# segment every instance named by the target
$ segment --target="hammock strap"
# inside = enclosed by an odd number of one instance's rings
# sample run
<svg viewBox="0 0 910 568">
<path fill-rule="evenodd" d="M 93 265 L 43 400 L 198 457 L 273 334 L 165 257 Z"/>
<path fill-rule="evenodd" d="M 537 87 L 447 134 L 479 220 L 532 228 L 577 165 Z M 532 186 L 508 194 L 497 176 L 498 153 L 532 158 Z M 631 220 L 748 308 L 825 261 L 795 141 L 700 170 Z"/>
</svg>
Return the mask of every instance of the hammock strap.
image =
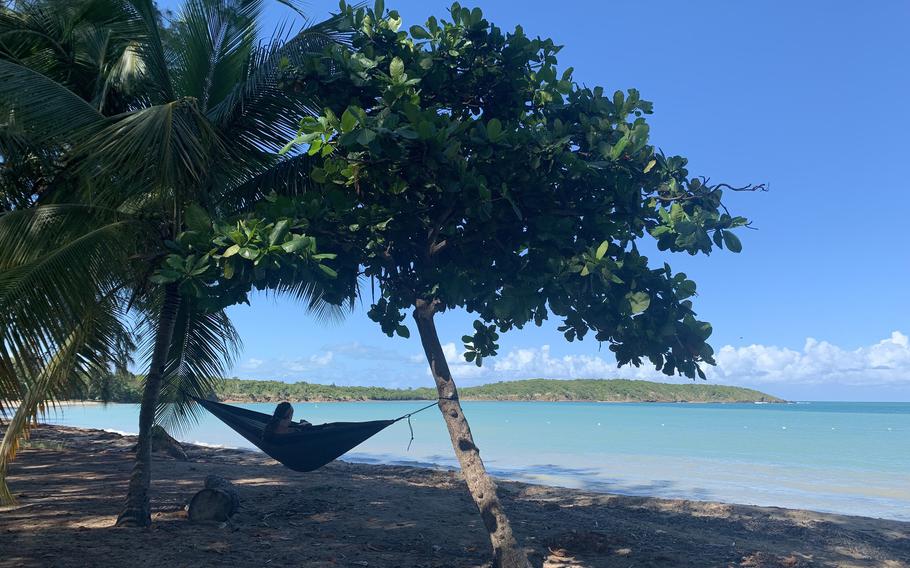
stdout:
<svg viewBox="0 0 910 568">
<path fill-rule="evenodd" d="M 394 422 L 397 422 L 403 419 L 407 419 L 408 424 L 410 432 L 410 439 L 406 451 L 409 451 L 413 441 L 415 439 L 412 425 L 411 420 L 411 416 L 418 413 L 437 405 L 439 400 L 459 400 L 456 398 L 448 398 L 440 397 L 434 402 L 428 405 L 410 413 L 403 415 L 395 420 Z"/>
</svg>

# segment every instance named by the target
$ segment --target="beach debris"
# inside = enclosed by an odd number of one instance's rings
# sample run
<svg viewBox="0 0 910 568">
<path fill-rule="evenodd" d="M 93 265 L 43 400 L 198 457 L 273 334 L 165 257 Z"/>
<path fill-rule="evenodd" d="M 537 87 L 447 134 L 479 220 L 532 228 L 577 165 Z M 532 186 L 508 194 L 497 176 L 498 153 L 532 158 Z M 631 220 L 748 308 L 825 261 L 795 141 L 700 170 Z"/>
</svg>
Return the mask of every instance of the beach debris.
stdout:
<svg viewBox="0 0 910 568">
<path fill-rule="evenodd" d="M 191 500 L 187 512 L 188 518 L 192 521 L 216 521 L 223 522 L 228 520 L 239 509 L 240 501 L 236 488 L 227 479 L 214 475 L 208 475 L 205 480 L 205 488 L 197 493 Z"/>
<path fill-rule="evenodd" d="M 152 426 L 151 434 L 152 436 L 152 451 L 156 453 L 163 453 L 179 461 L 188 461 L 188 456 L 185 450 L 181 444 L 167 433 L 167 431 L 159 425 L 156 424 Z M 137 445 L 131 447 L 131 451 L 135 452 Z"/>
</svg>

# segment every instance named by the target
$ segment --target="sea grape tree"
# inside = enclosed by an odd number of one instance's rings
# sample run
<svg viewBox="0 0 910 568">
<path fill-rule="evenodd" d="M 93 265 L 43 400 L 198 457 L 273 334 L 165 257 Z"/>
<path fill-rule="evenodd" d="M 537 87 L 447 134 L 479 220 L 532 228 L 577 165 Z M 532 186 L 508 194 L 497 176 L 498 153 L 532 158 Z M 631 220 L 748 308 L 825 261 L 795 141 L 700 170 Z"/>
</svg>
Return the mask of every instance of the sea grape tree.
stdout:
<svg viewBox="0 0 910 568">
<path fill-rule="evenodd" d="M 298 137 L 288 145 L 313 156 L 316 165 L 310 175 L 325 200 L 350 213 L 347 230 L 363 249 L 362 267 L 381 289 L 368 314 L 389 335 L 410 336 L 405 313 L 412 314 L 439 393 L 439 403 L 465 478 L 490 534 L 497 566 L 525 566 L 528 560 L 516 542 L 466 421 L 435 327 L 436 314 L 462 308 L 477 317 L 464 338 L 466 359 L 478 364 L 497 353 L 500 333 L 557 317 L 567 341 L 590 337 L 607 344 L 620 365 L 650 363 L 668 375 L 703 376 L 700 364 L 713 364 L 709 323 L 697 320 L 691 299 L 696 283 L 662 263 L 655 264 L 639 251 L 638 241 L 654 238 L 663 251 L 709 254 L 715 246 L 739 252 L 740 242 L 731 230 L 746 224 L 746 219 L 728 214 L 721 203 L 724 188 L 690 176 L 684 158 L 664 155 L 651 144 L 646 117 L 653 107 L 634 90 L 607 95 L 603 89 L 582 87 L 573 81 L 571 69 L 557 71 L 558 46 L 548 39 L 531 39 L 519 28 L 507 33 L 484 19 L 481 10 L 452 5 L 449 21 L 430 18 L 425 25 L 403 30 L 401 16 L 378 3 L 373 10 L 342 5 L 342 13 L 354 32 L 353 50 L 330 49 L 324 59 L 286 70 L 285 87 L 318 84 L 330 106 L 319 116 L 303 117 Z"/>
</svg>

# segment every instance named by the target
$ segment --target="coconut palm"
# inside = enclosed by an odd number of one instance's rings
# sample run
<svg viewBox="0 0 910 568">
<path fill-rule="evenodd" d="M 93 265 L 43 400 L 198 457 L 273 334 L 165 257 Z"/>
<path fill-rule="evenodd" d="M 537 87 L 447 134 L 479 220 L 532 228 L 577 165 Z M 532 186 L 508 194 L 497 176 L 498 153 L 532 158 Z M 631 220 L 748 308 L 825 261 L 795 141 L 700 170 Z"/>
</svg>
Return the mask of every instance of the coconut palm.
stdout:
<svg viewBox="0 0 910 568">
<path fill-rule="evenodd" d="M 148 367 L 140 412 L 138 453 L 120 525 L 147 525 L 150 521 L 148 490 L 151 477 L 150 433 L 163 388 L 181 404 L 169 406 L 171 418 L 179 422 L 192 416 L 189 394 L 205 394 L 230 365 L 239 341 L 221 306 L 202 305 L 182 283 L 156 280 L 156 269 L 197 211 L 210 218 L 223 219 L 242 213 L 271 192 L 294 193 L 306 186 L 307 156 L 278 157 L 278 151 L 296 130 L 297 117 L 319 108 L 311 93 L 280 89 L 278 80 L 285 64 L 301 65 L 328 42 L 345 40 L 335 19 L 308 27 L 289 39 L 281 29 L 269 42 L 256 43 L 263 0 L 187 0 L 175 21 L 165 29 L 151 0 L 99 0 L 115 4 L 122 15 L 111 22 L 59 26 L 66 30 L 102 28 L 102 33 L 71 34 L 70 53 L 90 52 L 88 38 L 107 37 L 120 47 L 69 74 L 66 67 L 73 57 L 28 57 L 35 45 L 6 46 L 0 53 L 0 159 L 4 164 L 14 145 L 23 154 L 42 155 L 43 188 L 0 218 L 0 401 L 22 401 L 0 447 L 0 475 L 15 451 L 15 442 L 45 402 L 69 391 L 86 374 L 115 361 L 118 340 L 135 318 Z M 316 311 L 326 306 L 317 284 L 284 279 L 274 286 L 295 294 Z M 102 76 L 88 86 L 84 77 L 97 71 Z M 114 38 L 121 29 L 131 29 L 128 39 Z"/>
</svg>

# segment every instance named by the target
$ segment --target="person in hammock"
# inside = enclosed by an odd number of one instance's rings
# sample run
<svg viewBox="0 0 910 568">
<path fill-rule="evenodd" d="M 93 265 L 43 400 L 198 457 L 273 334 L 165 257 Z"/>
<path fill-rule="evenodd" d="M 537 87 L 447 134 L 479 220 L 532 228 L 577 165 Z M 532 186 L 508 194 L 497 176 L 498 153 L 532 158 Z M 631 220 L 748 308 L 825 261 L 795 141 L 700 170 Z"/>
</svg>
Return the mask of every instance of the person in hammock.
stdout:
<svg viewBox="0 0 910 568">
<path fill-rule="evenodd" d="M 270 421 L 266 425 L 262 437 L 263 441 L 270 442 L 280 442 L 284 436 L 298 431 L 311 425 L 308 421 L 301 419 L 298 423 L 293 422 L 293 408 L 291 404 L 287 402 L 281 402 L 277 406 Z"/>
</svg>

